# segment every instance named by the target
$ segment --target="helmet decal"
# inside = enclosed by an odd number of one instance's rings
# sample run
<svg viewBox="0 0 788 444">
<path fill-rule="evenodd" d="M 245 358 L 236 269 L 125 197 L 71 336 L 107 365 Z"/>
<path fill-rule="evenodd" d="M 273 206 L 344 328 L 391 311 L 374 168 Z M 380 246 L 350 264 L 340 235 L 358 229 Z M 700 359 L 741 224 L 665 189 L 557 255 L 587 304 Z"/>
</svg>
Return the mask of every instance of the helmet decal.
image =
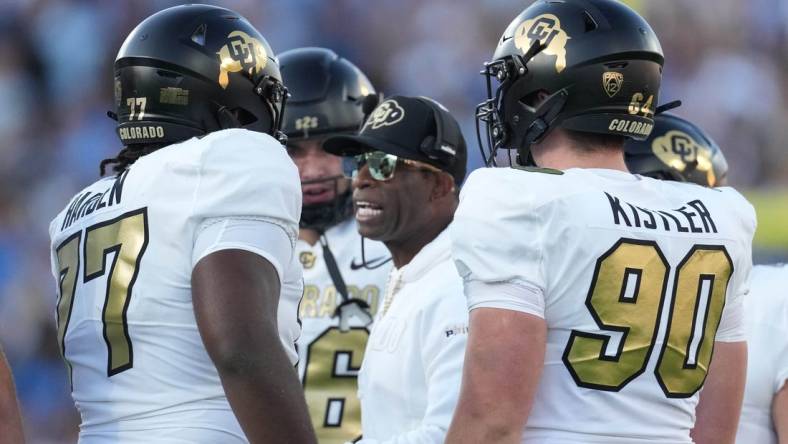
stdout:
<svg viewBox="0 0 788 444">
<path fill-rule="evenodd" d="M 689 135 L 683 131 L 675 130 L 670 130 L 662 136 L 655 138 L 652 144 L 652 149 L 655 155 L 667 165 L 679 171 L 684 171 L 687 166 L 695 163 L 700 149 L 698 143 Z"/>
<path fill-rule="evenodd" d="M 544 47 L 543 53 L 549 55 L 556 56 L 555 66 L 557 73 L 561 73 L 566 67 L 566 44 L 570 38 L 562 28 L 558 17 L 552 14 L 542 14 L 532 19 L 526 20 L 518 26 L 514 34 L 515 42 L 515 46 L 525 55 L 537 39 Z"/>
<path fill-rule="evenodd" d="M 622 73 L 616 72 L 612 72 L 604 72 L 602 76 L 602 81 L 603 87 L 605 91 L 610 98 L 614 97 L 620 90 L 623 83 L 624 77 Z"/>
<path fill-rule="evenodd" d="M 226 89 L 229 84 L 229 73 L 245 71 L 251 77 L 260 72 L 264 69 L 267 63 L 267 55 L 264 45 L 257 39 L 250 36 L 242 31 L 234 31 L 227 35 L 228 41 L 217 53 L 221 62 L 218 82 L 223 89 Z"/>
</svg>

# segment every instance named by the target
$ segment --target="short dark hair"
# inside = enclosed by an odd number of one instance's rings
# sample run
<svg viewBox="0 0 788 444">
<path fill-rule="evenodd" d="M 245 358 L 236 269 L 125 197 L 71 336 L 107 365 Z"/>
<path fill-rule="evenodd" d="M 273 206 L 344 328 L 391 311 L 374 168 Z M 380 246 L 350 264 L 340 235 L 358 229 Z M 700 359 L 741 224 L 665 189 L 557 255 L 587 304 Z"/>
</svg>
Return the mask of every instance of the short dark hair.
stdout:
<svg viewBox="0 0 788 444">
<path fill-rule="evenodd" d="M 107 165 L 113 165 L 112 169 L 115 174 L 119 174 L 126 170 L 128 167 L 141 157 L 159 149 L 167 145 L 168 144 L 135 144 L 126 146 L 118 153 L 116 157 L 103 159 L 100 164 L 100 175 L 104 177 Z"/>
<path fill-rule="evenodd" d="M 600 133 L 584 132 L 566 129 L 565 131 L 569 139 L 572 140 L 574 147 L 580 151 L 588 153 L 605 150 L 623 150 L 626 137 L 621 135 Z"/>
</svg>

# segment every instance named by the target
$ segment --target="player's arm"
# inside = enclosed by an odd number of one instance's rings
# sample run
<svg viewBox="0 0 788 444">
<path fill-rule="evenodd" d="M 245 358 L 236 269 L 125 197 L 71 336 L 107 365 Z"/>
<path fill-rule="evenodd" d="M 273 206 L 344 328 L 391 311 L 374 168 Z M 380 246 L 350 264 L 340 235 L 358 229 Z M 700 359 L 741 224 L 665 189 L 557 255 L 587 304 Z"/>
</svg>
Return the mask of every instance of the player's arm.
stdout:
<svg viewBox="0 0 788 444">
<path fill-rule="evenodd" d="M 788 444 L 788 384 L 784 384 L 774 397 L 772 407 L 772 416 L 779 443 L 782 444 Z"/>
<path fill-rule="evenodd" d="M 2 350 L 0 348 L 0 434 L 3 438 L 2 442 L 10 444 L 24 443 L 22 424 L 21 418 L 15 392 L 13 380 L 11 372 Z"/>
<path fill-rule="evenodd" d="M 696 410 L 696 423 L 690 435 L 697 444 L 717 444 L 734 443 L 742 404 L 746 374 L 747 352 L 746 342 L 726 342 L 716 341 L 712 360 Z"/>
<path fill-rule="evenodd" d="M 478 308 L 471 311 L 468 343 L 466 353 L 460 399 L 450 427 L 446 442 L 452 444 L 492 442 L 497 443 L 519 443 L 532 406 L 543 367 L 546 341 L 546 320 L 534 315 L 511 310 L 490 308 Z"/>
<path fill-rule="evenodd" d="M 192 273 L 192 287 L 196 320 L 206 348 L 218 371 L 229 402 L 250 443 L 315 443 L 316 439 L 310 422 L 301 386 L 296 373 L 280 342 L 277 323 L 277 309 L 280 290 L 280 281 L 275 267 L 260 255 L 247 251 L 228 249 L 211 253 L 199 260 Z"/>
</svg>

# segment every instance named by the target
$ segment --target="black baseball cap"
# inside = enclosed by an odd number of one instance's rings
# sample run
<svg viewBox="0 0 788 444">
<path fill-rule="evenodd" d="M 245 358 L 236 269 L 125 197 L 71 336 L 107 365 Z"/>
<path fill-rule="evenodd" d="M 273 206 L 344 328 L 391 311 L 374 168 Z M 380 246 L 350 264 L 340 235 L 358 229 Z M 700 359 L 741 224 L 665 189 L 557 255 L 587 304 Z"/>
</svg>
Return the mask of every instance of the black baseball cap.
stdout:
<svg viewBox="0 0 788 444">
<path fill-rule="evenodd" d="M 424 97 L 391 96 L 376 107 L 367 119 L 361 130 L 355 135 L 337 135 L 326 138 L 322 146 L 326 152 L 341 156 L 353 156 L 372 151 L 381 151 L 401 158 L 422 162 L 436 167 L 452 175 L 458 185 L 462 182 L 466 173 L 467 155 L 466 144 L 457 121 L 446 108 L 434 100 Z"/>
</svg>

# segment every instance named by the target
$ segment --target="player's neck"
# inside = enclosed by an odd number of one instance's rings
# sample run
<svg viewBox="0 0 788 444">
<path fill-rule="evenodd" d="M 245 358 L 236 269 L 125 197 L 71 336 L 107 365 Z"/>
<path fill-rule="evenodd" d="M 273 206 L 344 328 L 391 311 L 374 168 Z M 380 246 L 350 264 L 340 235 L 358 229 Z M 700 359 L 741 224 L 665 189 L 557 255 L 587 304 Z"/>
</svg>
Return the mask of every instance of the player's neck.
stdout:
<svg viewBox="0 0 788 444">
<path fill-rule="evenodd" d="M 594 168 L 616 170 L 625 172 L 629 172 L 623 157 L 623 153 L 612 151 L 605 151 L 596 153 L 587 153 L 579 155 L 575 152 L 552 152 L 543 156 L 535 157 L 537 165 L 541 167 L 562 170 L 573 168 Z"/>
<path fill-rule="evenodd" d="M 557 129 L 550 132 L 546 138 L 541 142 L 532 146 L 531 151 L 536 164 L 540 167 L 562 170 L 573 168 L 591 168 L 608 169 L 629 172 L 624 159 L 623 147 L 606 147 L 602 146 L 592 150 L 587 147 L 576 147 L 573 140 L 562 130 Z"/>
<path fill-rule="evenodd" d="M 301 228 L 299 231 L 299 239 L 300 239 L 306 242 L 311 246 L 315 245 L 319 240 L 320 234 L 317 230 L 312 229 Z"/>
</svg>

